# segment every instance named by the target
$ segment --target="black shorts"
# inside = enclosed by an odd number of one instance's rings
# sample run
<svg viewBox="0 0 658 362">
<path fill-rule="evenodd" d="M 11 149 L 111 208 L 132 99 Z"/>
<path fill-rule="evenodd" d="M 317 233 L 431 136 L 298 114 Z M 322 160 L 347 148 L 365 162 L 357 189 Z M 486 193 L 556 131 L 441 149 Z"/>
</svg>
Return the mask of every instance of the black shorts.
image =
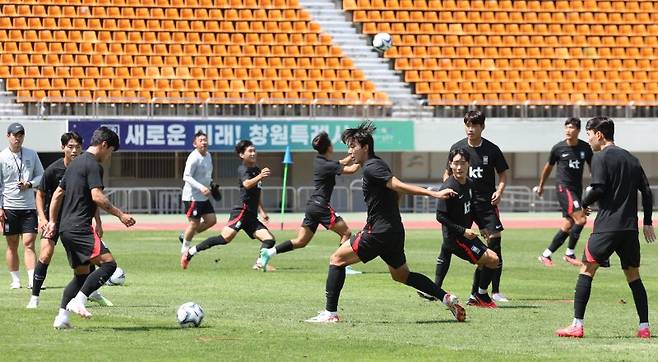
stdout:
<svg viewBox="0 0 658 362">
<path fill-rule="evenodd" d="M 500 219 L 498 207 L 493 205 L 488 202 L 472 202 L 473 212 L 473 217 L 474 221 L 478 226 L 480 230 L 485 230 L 490 233 L 499 232 L 505 230 Z"/>
<path fill-rule="evenodd" d="M 309 228 L 314 234 L 320 224 L 327 229 L 331 229 L 338 222 L 342 220 L 342 218 L 336 214 L 333 208 L 328 204 L 324 205 L 316 200 L 309 200 L 306 207 L 304 219 L 301 226 Z"/>
<path fill-rule="evenodd" d="M 244 230 L 247 235 L 252 239 L 256 239 L 254 235 L 256 231 L 263 229 L 268 230 L 268 228 L 259 220 L 257 216 L 252 213 L 247 211 L 245 206 L 241 209 L 236 209 L 232 210 L 230 214 L 229 219 L 227 226 L 237 231 Z"/>
<path fill-rule="evenodd" d="M 388 265 L 396 269 L 400 267 L 406 263 L 406 258 L 404 250 L 405 236 L 404 231 L 400 232 L 396 232 L 377 234 L 370 233 L 366 228 L 351 238 L 350 244 L 353 250 L 364 264 L 378 256 Z"/>
<path fill-rule="evenodd" d="M 3 235 L 36 234 L 38 231 L 38 220 L 36 210 L 32 209 L 25 209 L 19 210 L 9 209 L 5 209 L 5 221 Z"/>
<path fill-rule="evenodd" d="M 215 212 L 214 208 L 212 204 L 209 200 L 204 201 L 184 201 L 185 215 L 189 218 L 197 219 L 201 219 L 202 216 L 206 214 L 214 214 Z"/>
<path fill-rule="evenodd" d="M 615 252 L 620 258 L 622 269 L 626 269 L 629 267 L 640 267 L 640 248 L 638 231 L 632 230 L 596 233 L 591 234 L 586 243 L 582 261 L 591 263 L 595 262 L 603 267 L 610 267 L 609 258 Z"/>
<path fill-rule="evenodd" d="M 566 187 L 562 185 L 557 185 L 556 190 L 557 195 L 558 199 L 562 212 L 563 217 L 568 217 L 572 214 L 577 211 L 582 210 L 582 206 L 581 197 L 582 192 L 577 192 L 572 189 Z"/>
<path fill-rule="evenodd" d="M 475 265 L 479 259 L 483 256 L 488 248 L 479 238 L 477 238 L 470 240 L 463 236 L 452 236 L 446 237 L 444 236 L 443 244 L 451 253 Z"/>
<path fill-rule="evenodd" d="M 103 254 L 110 252 L 104 243 L 93 228 L 86 230 L 64 231 L 60 233 L 60 235 L 67 254 L 70 266 L 73 268 L 83 265 L 89 264 L 91 259 Z"/>
</svg>

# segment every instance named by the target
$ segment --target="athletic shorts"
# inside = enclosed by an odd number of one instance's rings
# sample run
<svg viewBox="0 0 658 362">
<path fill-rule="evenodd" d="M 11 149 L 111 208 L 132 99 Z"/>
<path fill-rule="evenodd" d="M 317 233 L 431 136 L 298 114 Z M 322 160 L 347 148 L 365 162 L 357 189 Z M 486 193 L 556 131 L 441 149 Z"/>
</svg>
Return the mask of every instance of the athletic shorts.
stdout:
<svg viewBox="0 0 658 362">
<path fill-rule="evenodd" d="M 206 214 L 214 214 L 215 212 L 213 205 L 210 201 L 206 200 L 207 201 L 184 201 L 185 215 L 189 218 L 197 219 L 201 219 L 202 216 Z"/>
<path fill-rule="evenodd" d="M 243 230 L 251 239 L 255 239 L 255 232 L 262 229 L 268 230 L 268 228 L 259 220 L 257 216 L 252 213 L 247 211 L 245 206 L 241 209 L 233 209 L 230 214 L 229 219 L 227 226 L 237 231 Z"/>
<path fill-rule="evenodd" d="M 476 264 L 479 259 L 484 255 L 488 247 L 477 237 L 471 240 L 463 236 L 456 236 L 452 235 L 448 237 L 444 237 L 443 245 L 453 254 L 464 260 L 468 261 L 472 264 Z"/>
<path fill-rule="evenodd" d="M 573 213 L 577 211 L 582 210 L 582 205 L 581 196 L 582 192 L 577 192 L 573 190 L 562 185 L 557 185 L 556 190 L 557 195 L 558 199 L 562 212 L 563 217 L 569 217 Z"/>
<path fill-rule="evenodd" d="M 596 233 L 591 234 L 586 243 L 583 258 L 583 262 L 596 263 L 603 267 L 610 267 L 609 258 L 615 252 L 620 258 L 622 269 L 626 269 L 629 267 L 640 267 L 640 248 L 638 231 L 632 230 L 621 231 Z"/>
<path fill-rule="evenodd" d="M 67 253 L 70 266 L 73 268 L 83 265 L 89 264 L 91 259 L 103 254 L 109 253 L 109 250 L 93 228 L 92 226 L 89 230 L 78 230 L 64 231 L 60 233 L 61 239 Z"/>
<path fill-rule="evenodd" d="M 350 244 L 353 250 L 359 257 L 362 262 L 366 263 L 378 256 L 387 264 L 396 269 L 400 267 L 406 263 L 406 258 L 404 250 L 405 236 L 404 231 L 400 232 L 396 232 L 377 234 L 370 233 L 366 228 L 351 238 Z"/>
<path fill-rule="evenodd" d="M 473 217 L 474 221 L 478 226 L 480 230 L 485 230 L 492 233 L 497 232 L 503 231 L 504 228 L 500 219 L 498 207 L 490 204 L 489 202 L 472 202 L 473 212 Z"/>
<path fill-rule="evenodd" d="M 38 220 L 36 210 L 32 209 L 15 210 L 13 209 L 5 209 L 5 221 L 3 235 L 36 234 L 38 231 Z"/>
<path fill-rule="evenodd" d="M 338 222 L 342 220 L 342 218 L 336 214 L 333 208 L 328 204 L 324 205 L 316 200 L 309 200 L 306 207 L 304 219 L 301 226 L 309 228 L 314 234 L 320 224 L 327 229 L 331 229 Z"/>
</svg>

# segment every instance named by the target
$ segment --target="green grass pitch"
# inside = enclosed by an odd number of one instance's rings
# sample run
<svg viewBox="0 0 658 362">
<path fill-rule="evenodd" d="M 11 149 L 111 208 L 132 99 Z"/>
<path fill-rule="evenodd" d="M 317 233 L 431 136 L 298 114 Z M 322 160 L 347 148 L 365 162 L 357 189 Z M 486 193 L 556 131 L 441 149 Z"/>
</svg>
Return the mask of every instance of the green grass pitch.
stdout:
<svg viewBox="0 0 658 362">
<path fill-rule="evenodd" d="M 272 262 L 279 270 L 270 274 L 252 271 L 259 244 L 241 234 L 228 246 L 214 248 L 195 257 L 186 272 L 179 267 L 179 246 L 176 232 L 107 232 L 104 238 L 127 276 L 126 286 L 103 287 L 102 292 L 115 303 L 115 307 L 101 307 L 91 304 L 92 320 L 84 320 L 72 315 L 74 330 L 54 331 L 52 326 L 63 288 L 71 277 L 63 248 L 58 244 L 38 310 L 25 310 L 30 292 L 26 289 L 10 290 L 8 274 L 0 289 L 0 359 L 5 361 L 62 360 L 66 359 L 116 361 L 153 360 L 378 360 L 518 360 L 654 360 L 658 354 L 656 339 L 641 340 L 634 337 L 638 322 L 631 294 L 615 256 L 611 268 L 600 270 L 595 280 L 586 318 L 585 339 L 559 339 L 553 335 L 555 329 L 566 326 L 572 319 L 572 301 L 577 269 L 559 260 L 564 249 L 558 251 L 555 268 L 548 269 L 538 263 L 536 257 L 546 246 L 555 230 L 505 230 L 503 237 L 504 271 L 501 290 L 512 300 L 494 311 L 467 307 L 467 323 L 457 323 L 442 305 L 421 300 L 412 289 L 392 281 L 383 262 L 379 259 L 354 266 L 366 274 L 347 277 L 340 302 L 341 323 L 333 325 L 313 325 L 302 322 L 324 308 L 324 287 L 329 256 L 337 245 L 337 236 L 322 230 L 307 248 L 275 257 Z M 407 259 L 411 269 L 433 277 L 435 260 L 440 244 L 439 230 L 408 230 L 406 244 Z M 643 243 L 643 279 L 649 295 L 650 319 L 655 320 L 658 301 L 658 247 Z M 468 295 L 473 268 L 467 262 L 454 258 L 444 287 L 464 300 Z M 175 312 L 177 305 L 194 300 L 205 309 L 206 316 L 201 328 L 182 329 L 177 326 Z M 293 232 L 275 231 L 279 242 L 293 236 Z M 577 249 L 580 255 L 587 235 L 586 231 Z"/>
</svg>

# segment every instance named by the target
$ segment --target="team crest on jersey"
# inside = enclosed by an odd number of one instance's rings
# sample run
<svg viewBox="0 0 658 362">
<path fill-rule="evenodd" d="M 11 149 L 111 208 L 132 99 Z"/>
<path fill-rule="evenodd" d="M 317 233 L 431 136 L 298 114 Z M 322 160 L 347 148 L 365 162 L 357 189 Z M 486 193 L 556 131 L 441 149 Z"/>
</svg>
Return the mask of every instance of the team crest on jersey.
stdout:
<svg viewBox="0 0 658 362">
<path fill-rule="evenodd" d="M 483 157 L 483 163 L 484 165 L 488 165 L 488 156 L 486 155 L 484 156 Z"/>
<path fill-rule="evenodd" d="M 31 168 L 32 164 L 31 166 L 31 160 L 27 159 L 29 160 L 25 160 L 25 162 L 24 162 L 26 167 L 29 168 Z"/>
<path fill-rule="evenodd" d="M 241 221 L 239 221 L 235 224 L 236 228 L 240 228 L 241 226 Z"/>
<path fill-rule="evenodd" d="M 580 158 L 583 159 L 585 158 L 585 153 L 584 151 L 580 151 Z"/>
<path fill-rule="evenodd" d="M 198 212 L 196 209 L 194 209 L 192 214 L 193 216 L 197 216 Z"/>
<path fill-rule="evenodd" d="M 480 251 L 480 249 L 479 248 L 475 246 L 471 246 L 471 250 L 475 253 L 479 253 Z"/>
</svg>

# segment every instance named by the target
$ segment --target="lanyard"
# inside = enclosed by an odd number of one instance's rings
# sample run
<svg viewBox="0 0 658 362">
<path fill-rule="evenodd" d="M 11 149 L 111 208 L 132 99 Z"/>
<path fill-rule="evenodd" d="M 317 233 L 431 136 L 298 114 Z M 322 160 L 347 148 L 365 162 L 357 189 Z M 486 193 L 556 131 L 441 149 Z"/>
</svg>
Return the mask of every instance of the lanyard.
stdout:
<svg viewBox="0 0 658 362">
<path fill-rule="evenodd" d="M 23 171 L 24 165 L 22 159 L 22 149 L 21 149 L 19 158 L 20 160 L 20 165 L 19 165 L 18 161 L 13 152 L 12 151 L 12 155 L 18 170 L 18 181 L 21 182 L 22 182 Z"/>
</svg>

